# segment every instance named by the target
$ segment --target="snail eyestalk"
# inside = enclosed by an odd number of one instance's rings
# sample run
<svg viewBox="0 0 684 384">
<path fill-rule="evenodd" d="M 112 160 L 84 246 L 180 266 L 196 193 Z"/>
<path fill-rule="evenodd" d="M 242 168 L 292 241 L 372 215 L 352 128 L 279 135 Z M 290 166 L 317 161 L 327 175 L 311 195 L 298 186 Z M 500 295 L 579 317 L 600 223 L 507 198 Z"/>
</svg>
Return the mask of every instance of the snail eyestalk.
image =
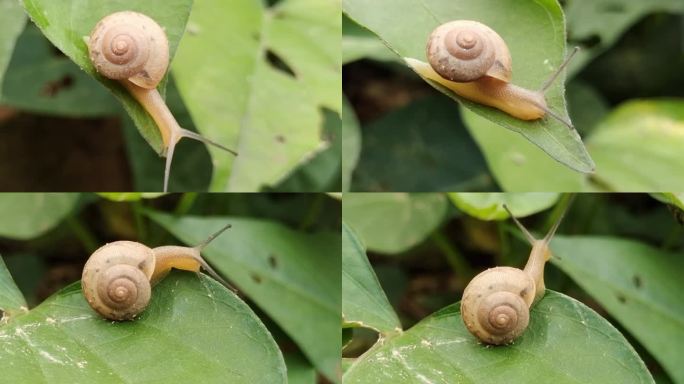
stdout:
<svg viewBox="0 0 684 384">
<path fill-rule="evenodd" d="M 218 281 L 227 288 L 231 290 L 235 293 L 239 292 L 235 287 L 230 284 L 225 280 L 210 266 L 206 260 L 200 257 L 201 262 L 202 266 L 212 277 Z M 232 228 L 232 224 L 228 224 L 210 236 L 204 241 L 193 248 L 199 253 L 215 239 L 228 229 Z"/>
<path fill-rule="evenodd" d="M 563 62 L 558 68 L 547 80 L 543 85 L 540 90 L 540 92 L 545 93 L 555 81 L 557 78 L 568 65 L 580 49 L 577 45 L 566 58 Z"/>
</svg>

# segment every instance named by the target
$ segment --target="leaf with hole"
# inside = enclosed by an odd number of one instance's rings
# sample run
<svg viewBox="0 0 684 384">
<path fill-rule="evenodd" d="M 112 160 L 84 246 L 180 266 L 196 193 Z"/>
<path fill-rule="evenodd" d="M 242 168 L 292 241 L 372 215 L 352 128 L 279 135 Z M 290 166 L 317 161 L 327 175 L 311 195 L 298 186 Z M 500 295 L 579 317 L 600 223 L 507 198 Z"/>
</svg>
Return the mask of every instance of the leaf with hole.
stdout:
<svg viewBox="0 0 684 384">
<path fill-rule="evenodd" d="M 237 150 L 240 156 L 233 158 L 210 148 L 214 164 L 214 172 L 210 189 L 214 191 L 255 191 L 267 186 L 273 186 L 287 177 L 293 170 L 330 145 L 321 139 L 324 120 L 324 107 L 341 114 L 341 74 L 340 41 L 341 21 L 338 1 L 302 0 L 282 0 L 267 8 L 262 1 L 242 0 L 230 1 L 206 0 L 195 3 L 186 35 L 180 46 L 173 70 L 178 87 L 200 132 L 225 145 Z"/>
</svg>

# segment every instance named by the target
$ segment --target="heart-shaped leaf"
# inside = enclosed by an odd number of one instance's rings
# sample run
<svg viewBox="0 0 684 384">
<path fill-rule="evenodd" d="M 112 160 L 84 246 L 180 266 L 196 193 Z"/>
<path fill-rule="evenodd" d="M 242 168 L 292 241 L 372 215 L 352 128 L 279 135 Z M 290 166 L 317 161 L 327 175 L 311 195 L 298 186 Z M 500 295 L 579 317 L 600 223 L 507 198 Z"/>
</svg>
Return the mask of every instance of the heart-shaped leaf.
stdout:
<svg viewBox="0 0 684 384">
<path fill-rule="evenodd" d="M 262 308 L 299 346 L 310 361 L 329 378 L 334 380 L 337 376 L 341 345 L 340 327 L 341 247 L 339 233 L 308 234 L 290 229 L 277 222 L 242 218 L 216 217 L 212 218 L 186 217 L 181 218 L 150 211 L 148 216 L 187 244 L 198 244 L 205 239 L 207 233 L 212 233 L 230 222 L 233 226 L 230 232 L 218 237 L 203 253 L 212 265 Z"/>
<path fill-rule="evenodd" d="M 251 309 L 232 292 L 206 276 L 184 272 L 174 271 L 155 287 L 148 307 L 135 321 L 113 322 L 103 319 L 88 306 L 78 282 L 68 286 L 26 314 L 19 316 L 0 328 L 0 339 L 3 345 L 0 355 L 0 368 L 5 382 L 12 383 L 50 382 L 54 384 L 83 382 L 100 383 L 198 382 L 207 383 L 286 383 L 286 369 L 280 350 L 268 331 Z"/>
<path fill-rule="evenodd" d="M 159 154 L 162 149 L 161 135 L 155 123 L 143 108 L 119 82 L 99 76 L 89 58 L 87 46 L 84 37 L 88 37 L 96 24 L 102 17 L 118 11 L 129 10 L 143 13 L 152 18 L 163 27 L 168 37 L 170 54 L 171 59 L 183 33 L 193 0 L 149 0 L 144 2 L 133 0 L 64 0 L 60 1 L 46 0 L 21 0 L 27 13 L 50 41 L 86 72 L 101 82 L 119 99 L 135 123 L 141 134 Z M 159 88 L 163 91 L 166 82 L 162 82 Z"/>
<path fill-rule="evenodd" d="M 211 189 L 217 191 L 252 191 L 277 184 L 298 166 L 327 145 L 321 139 L 323 121 L 322 106 L 341 114 L 340 32 L 341 26 L 339 1 L 301 0 L 283 0 L 268 8 L 262 1 L 242 0 L 204 0 L 195 4 L 188 26 L 188 33 L 181 45 L 173 69 L 178 87 L 199 130 L 214 140 L 237 150 L 239 155 L 236 159 L 210 147 L 214 163 L 214 172 Z"/>
<path fill-rule="evenodd" d="M 399 56 L 425 62 L 425 44 L 430 33 L 439 25 L 448 21 L 460 19 L 476 20 L 489 26 L 499 33 L 506 42 L 511 53 L 513 62 L 512 83 L 532 90 L 540 89 L 545 80 L 558 68 L 565 56 L 565 28 L 562 10 L 556 1 L 513 2 L 498 0 L 469 1 L 465 0 L 378 0 L 374 1 L 356 0 L 343 0 L 343 9 L 353 20 L 375 33 Z M 504 127 L 519 133 L 556 160 L 579 172 L 593 172 L 594 164 L 576 131 L 549 117 L 531 122 L 517 119 L 497 110 L 464 99 L 436 82 L 428 81 L 434 87 L 480 115 Z M 567 118 L 564 96 L 563 76 L 545 93 L 549 108 L 559 115 Z"/>
<path fill-rule="evenodd" d="M 530 323 L 524 334 L 511 345 L 495 347 L 485 346 L 467 331 L 461 318 L 459 302 L 433 314 L 402 334 L 374 347 L 357 360 L 344 375 L 344 384 L 387 383 L 403 384 L 428 383 L 448 384 L 455 383 L 550 383 L 563 384 L 592 383 L 616 384 L 629 383 L 654 383 L 645 365 L 624 337 L 608 322 L 583 304 L 562 294 L 547 290 L 543 299 L 534 305 L 530 314 Z"/>
<path fill-rule="evenodd" d="M 357 236 L 347 224 L 343 222 L 342 235 L 342 314 L 345 325 L 353 327 L 358 326 L 373 329 L 386 335 L 392 333 L 401 332 L 401 325 L 397 316 L 390 304 L 367 258 L 364 247 Z"/>
</svg>

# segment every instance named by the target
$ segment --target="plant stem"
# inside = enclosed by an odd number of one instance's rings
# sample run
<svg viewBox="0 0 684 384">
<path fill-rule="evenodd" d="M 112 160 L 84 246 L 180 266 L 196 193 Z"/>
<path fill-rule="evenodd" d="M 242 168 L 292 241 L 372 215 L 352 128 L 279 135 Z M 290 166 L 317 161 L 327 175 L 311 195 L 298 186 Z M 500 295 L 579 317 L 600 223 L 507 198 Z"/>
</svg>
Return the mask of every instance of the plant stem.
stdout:
<svg viewBox="0 0 684 384">
<path fill-rule="evenodd" d="M 473 270 L 465 258 L 451 243 L 446 235 L 441 230 L 437 230 L 430 235 L 431 239 L 442 253 L 443 253 L 454 272 L 464 277 L 471 277 L 473 274 Z"/>
<path fill-rule="evenodd" d="M 179 216 L 183 216 L 187 214 L 194 204 L 198 196 L 197 192 L 190 192 L 188 193 L 184 193 L 178 203 L 174 210 L 174 214 Z"/>
<path fill-rule="evenodd" d="M 132 209 L 138 236 L 139 241 L 146 244 L 147 238 L 147 229 L 143 215 L 144 208 L 141 201 L 132 201 Z"/>
<path fill-rule="evenodd" d="M 67 217 L 66 222 L 67 224 L 74 234 L 79 240 L 88 253 L 91 254 L 99 248 L 99 242 L 94 234 L 90 231 L 88 227 L 84 225 L 76 216 L 71 215 Z"/>
</svg>

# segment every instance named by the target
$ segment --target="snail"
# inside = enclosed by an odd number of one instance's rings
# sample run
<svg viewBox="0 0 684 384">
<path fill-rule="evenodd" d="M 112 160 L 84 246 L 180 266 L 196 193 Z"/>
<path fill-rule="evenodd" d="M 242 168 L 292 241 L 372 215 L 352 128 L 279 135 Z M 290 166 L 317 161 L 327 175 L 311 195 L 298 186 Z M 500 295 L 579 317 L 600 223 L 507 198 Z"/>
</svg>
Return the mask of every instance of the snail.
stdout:
<svg viewBox="0 0 684 384">
<path fill-rule="evenodd" d="M 537 120 L 549 115 L 572 129 L 572 124 L 548 108 L 545 98 L 545 93 L 568 64 L 577 51 L 577 46 L 538 91 L 523 88 L 510 83 L 512 74 L 511 55 L 505 42 L 493 29 L 477 21 L 465 20 L 457 20 L 440 25 L 430 34 L 426 48 L 428 63 L 410 58 L 405 58 L 406 63 L 422 77 L 436 82 L 466 99 L 498 109 L 516 118 L 523 120 Z"/>
<path fill-rule="evenodd" d="M 152 287 L 166 276 L 172 268 L 197 272 L 202 268 L 229 289 L 234 289 L 214 271 L 201 256 L 200 252 L 214 239 L 232 226 L 228 224 L 196 247 L 166 246 L 151 248 L 133 241 L 117 241 L 102 246 L 91 255 L 85 264 L 82 275 L 82 291 L 89 305 L 102 316 L 111 320 L 131 320 L 144 311 L 150 300 Z"/>
<path fill-rule="evenodd" d="M 544 276 L 544 265 L 551 255 L 549 244 L 564 216 L 564 211 L 543 239 L 539 240 L 535 239 L 505 206 L 504 207 L 533 247 L 524 270 L 511 267 L 497 267 L 488 269 L 475 276 L 465 288 L 461 302 L 461 316 L 469 332 L 486 344 L 499 345 L 508 344 L 512 342 L 524 332 L 528 325 L 530 316 L 529 311 L 530 307 L 544 296 L 545 291 Z"/>
<path fill-rule="evenodd" d="M 179 140 L 186 137 L 214 146 L 237 156 L 236 152 L 193 132 L 180 127 L 156 88 L 165 75 L 169 65 L 169 54 L 168 39 L 162 27 L 149 17 L 140 13 L 129 11 L 123 11 L 108 15 L 97 23 L 87 40 L 90 60 L 99 74 L 122 84 L 143 107 L 156 123 L 162 137 L 163 147 L 161 155 L 166 157 L 163 192 L 167 192 L 169 175 L 175 147 Z"/>
</svg>

